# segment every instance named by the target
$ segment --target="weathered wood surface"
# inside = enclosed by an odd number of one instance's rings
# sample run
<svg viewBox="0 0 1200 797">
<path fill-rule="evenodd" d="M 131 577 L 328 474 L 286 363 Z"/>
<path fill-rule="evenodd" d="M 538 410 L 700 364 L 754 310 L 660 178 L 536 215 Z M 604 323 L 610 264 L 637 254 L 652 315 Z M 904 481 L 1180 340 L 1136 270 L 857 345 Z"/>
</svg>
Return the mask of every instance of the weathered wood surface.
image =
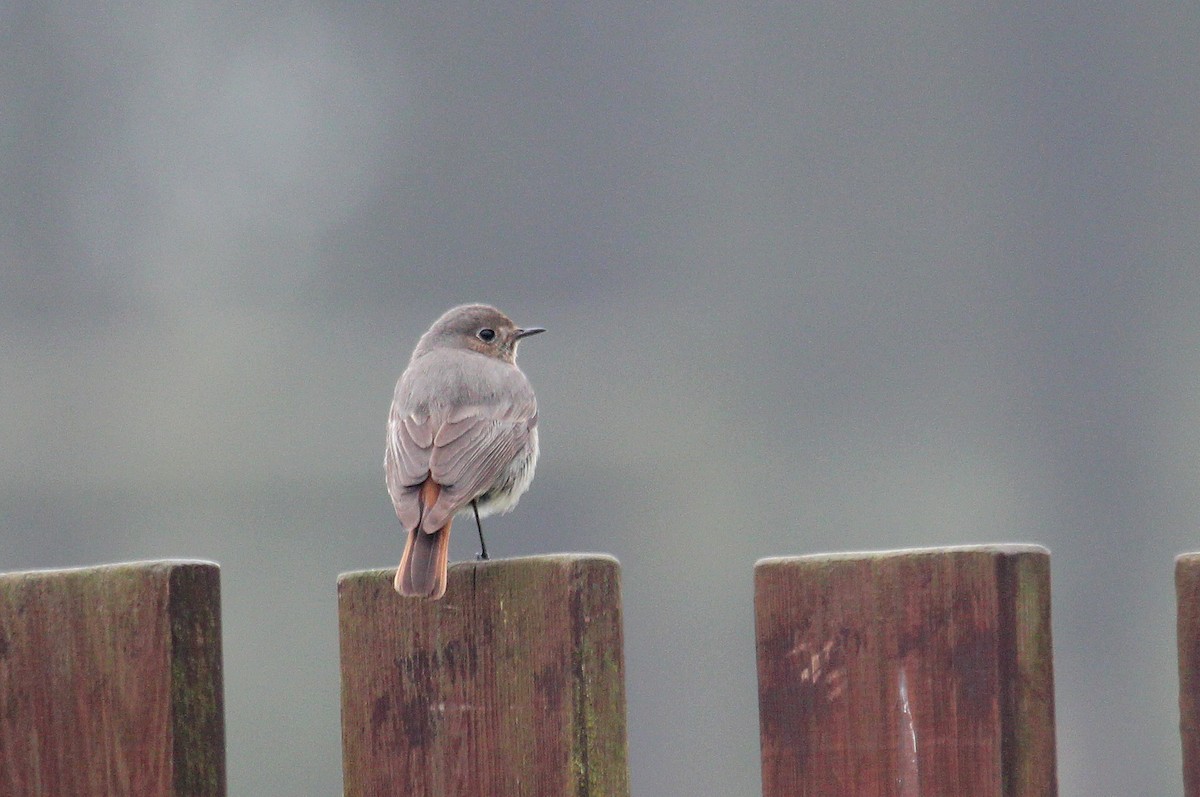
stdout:
<svg viewBox="0 0 1200 797">
<path fill-rule="evenodd" d="M 225 794 L 224 735 L 218 566 L 212 563 L 165 561 L 135 563 L 78 569 L 0 574 L 0 793 L 8 797 L 68 797 L 98 795 L 221 797 Z"/>
<path fill-rule="evenodd" d="M 518 795 L 568 797 L 622 797 L 628 793 L 622 629 L 618 562 L 607 556 L 564 555 L 452 564 L 446 596 L 438 601 L 399 597 L 392 588 L 393 569 L 343 574 L 338 580 L 342 674 L 343 765 L 346 797 L 514 797 Z"/>
<path fill-rule="evenodd" d="M 1177 639 L 1178 651 L 1180 728 L 1183 758 L 1184 790 L 1185 797 L 1200 797 L 1200 553 L 1188 553 L 1176 557 L 1175 575 L 1177 602 Z"/>
<path fill-rule="evenodd" d="M 1048 551 L 1036 546 L 969 547 L 768 559 L 757 564 L 755 601 L 764 797 L 971 795 L 975 797 L 1054 797 L 1056 790 Z"/>
</svg>

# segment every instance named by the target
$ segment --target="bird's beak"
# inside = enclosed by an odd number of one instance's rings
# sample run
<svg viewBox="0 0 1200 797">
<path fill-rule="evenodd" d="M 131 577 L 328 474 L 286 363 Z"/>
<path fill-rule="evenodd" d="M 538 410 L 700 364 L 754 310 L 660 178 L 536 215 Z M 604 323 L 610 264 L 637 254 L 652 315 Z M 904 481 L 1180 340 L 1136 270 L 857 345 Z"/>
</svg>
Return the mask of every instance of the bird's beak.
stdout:
<svg viewBox="0 0 1200 797">
<path fill-rule="evenodd" d="M 526 337 L 541 333 L 546 331 L 545 328 L 535 327 L 526 328 L 518 329 L 514 337 L 514 340 L 519 340 Z"/>
</svg>

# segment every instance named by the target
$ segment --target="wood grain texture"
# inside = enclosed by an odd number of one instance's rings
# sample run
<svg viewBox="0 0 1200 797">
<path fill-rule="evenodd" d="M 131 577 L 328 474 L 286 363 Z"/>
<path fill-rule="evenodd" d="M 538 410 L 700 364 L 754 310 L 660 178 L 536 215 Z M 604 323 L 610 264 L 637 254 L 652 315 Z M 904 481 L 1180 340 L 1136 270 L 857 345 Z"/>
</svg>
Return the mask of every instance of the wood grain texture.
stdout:
<svg viewBox="0 0 1200 797">
<path fill-rule="evenodd" d="M 1200 553 L 1189 553 L 1176 557 L 1175 576 L 1177 603 L 1177 639 L 1178 651 L 1180 728 L 1183 758 L 1184 791 L 1185 797 L 1200 797 Z"/>
<path fill-rule="evenodd" d="M 1054 797 L 1056 790 L 1048 551 L 1034 546 L 969 547 L 760 560 L 755 569 L 755 603 L 764 797 L 971 795 L 975 797 Z"/>
<path fill-rule="evenodd" d="M 609 556 L 562 555 L 452 564 L 446 596 L 438 601 L 400 597 L 392 588 L 392 570 L 376 570 L 344 574 L 338 580 L 342 679 L 343 764 L 346 797 L 471 797 L 560 796 L 621 797 L 628 794 L 622 628 L 618 563 Z"/>
<path fill-rule="evenodd" d="M 134 563 L 81 569 L 0 574 L 0 794 L 10 797 L 109 795 L 224 797 L 225 792 L 224 739 L 218 567 L 213 563 L 166 561 Z"/>
</svg>

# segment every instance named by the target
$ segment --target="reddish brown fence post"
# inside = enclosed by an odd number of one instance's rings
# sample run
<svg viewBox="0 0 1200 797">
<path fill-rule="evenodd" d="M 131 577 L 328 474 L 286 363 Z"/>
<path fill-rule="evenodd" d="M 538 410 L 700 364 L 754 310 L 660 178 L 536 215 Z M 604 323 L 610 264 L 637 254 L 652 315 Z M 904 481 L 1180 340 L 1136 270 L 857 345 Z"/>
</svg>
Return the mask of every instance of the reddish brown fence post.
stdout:
<svg viewBox="0 0 1200 797">
<path fill-rule="evenodd" d="M 1178 648 L 1180 728 L 1182 745 L 1185 797 L 1200 797 L 1200 553 L 1188 553 L 1176 557 L 1175 577 L 1177 600 L 1177 642 Z"/>
<path fill-rule="evenodd" d="M 1053 797 L 1056 793 L 1048 551 L 1036 546 L 971 547 L 766 559 L 756 565 L 755 598 L 764 797 L 858 795 L 912 797 L 929 794 L 1010 797 Z"/>
<path fill-rule="evenodd" d="M 458 564 L 451 566 L 446 596 L 437 601 L 399 597 L 392 588 L 393 570 L 346 573 L 338 580 L 342 677 L 343 764 L 346 797 L 493 797 L 528 796 L 621 797 L 628 794 L 622 636 L 618 562 L 611 557 L 562 555 Z"/>
<path fill-rule="evenodd" d="M 134 563 L 81 569 L 0 574 L 0 794 L 13 797 L 32 795 L 136 795 L 143 797 L 222 797 L 225 793 L 224 732 L 218 566 L 210 563 L 166 561 Z"/>
</svg>

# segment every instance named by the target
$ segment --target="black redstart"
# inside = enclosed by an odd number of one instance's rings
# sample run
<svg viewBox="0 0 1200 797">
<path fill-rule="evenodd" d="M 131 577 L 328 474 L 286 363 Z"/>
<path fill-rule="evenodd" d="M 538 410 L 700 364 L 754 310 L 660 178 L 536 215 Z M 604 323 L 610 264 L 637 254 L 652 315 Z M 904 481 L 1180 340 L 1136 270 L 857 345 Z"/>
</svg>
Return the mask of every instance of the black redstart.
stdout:
<svg viewBox="0 0 1200 797">
<path fill-rule="evenodd" d="M 409 534 L 393 585 L 401 595 L 440 598 L 446 590 L 450 526 L 456 513 L 470 509 L 478 517 L 510 511 L 532 482 L 538 453 L 537 408 L 533 388 L 515 362 L 518 341 L 545 329 L 519 327 L 494 307 L 474 303 L 453 308 L 440 317 L 421 338 L 396 386 L 388 420 L 385 460 L 386 483 L 398 518 Z M 481 557 L 488 558 L 480 527 Z"/>
</svg>

